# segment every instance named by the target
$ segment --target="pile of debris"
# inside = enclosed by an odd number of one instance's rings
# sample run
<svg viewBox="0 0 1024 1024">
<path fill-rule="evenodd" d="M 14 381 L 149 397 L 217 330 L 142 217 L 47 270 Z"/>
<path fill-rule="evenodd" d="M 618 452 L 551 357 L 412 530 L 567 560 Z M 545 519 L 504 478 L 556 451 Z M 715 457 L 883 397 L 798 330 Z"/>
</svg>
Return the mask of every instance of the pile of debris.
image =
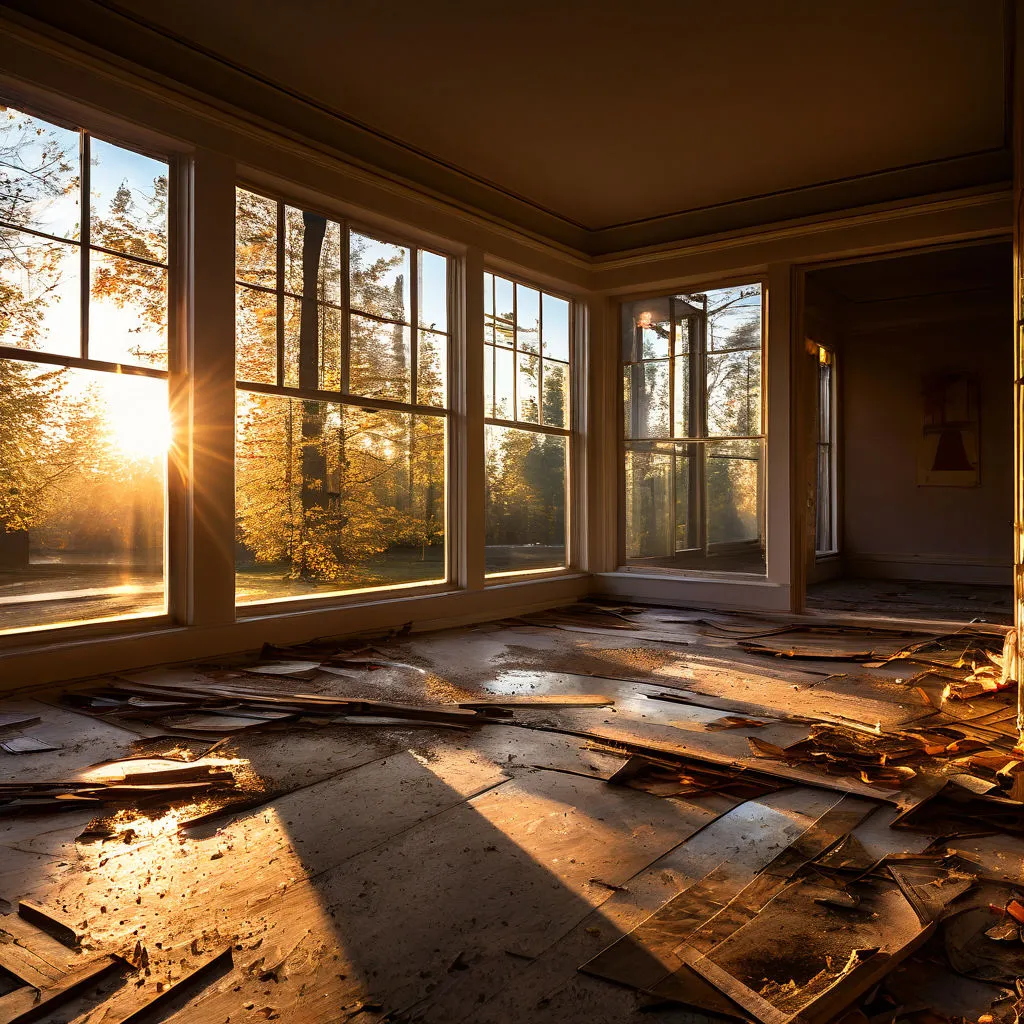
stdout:
<svg viewBox="0 0 1024 1024">
<path fill-rule="evenodd" d="M 608 697 L 598 694 L 539 697 L 480 698 L 457 703 L 417 705 L 360 698 L 335 697 L 255 687 L 234 681 L 223 685 L 212 680 L 199 686 L 184 682 L 159 684 L 115 679 L 102 688 L 66 693 L 61 700 L 79 711 L 126 722 L 142 721 L 170 735 L 226 735 L 250 729 L 281 725 L 425 726 L 464 729 L 498 718 L 512 717 L 516 706 L 579 707 L 602 707 L 615 703 Z"/>
<path fill-rule="evenodd" d="M 156 808 L 182 801 L 190 802 L 237 793 L 236 778 L 230 770 L 214 765 L 185 763 L 166 768 L 128 772 L 118 779 L 37 781 L 33 780 L 0 783 L 0 817 L 23 812 L 70 810 L 90 808 Z"/>
</svg>

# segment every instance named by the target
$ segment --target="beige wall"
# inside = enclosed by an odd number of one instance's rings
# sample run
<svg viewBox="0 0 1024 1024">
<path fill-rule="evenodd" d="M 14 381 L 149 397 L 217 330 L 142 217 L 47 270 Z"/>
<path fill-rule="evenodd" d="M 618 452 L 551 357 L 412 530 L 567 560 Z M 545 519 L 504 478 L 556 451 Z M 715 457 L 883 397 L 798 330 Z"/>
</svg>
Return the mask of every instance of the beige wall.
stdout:
<svg viewBox="0 0 1024 1024">
<path fill-rule="evenodd" d="M 847 333 L 841 352 L 840 377 L 844 466 L 842 551 L 847 574 L 975 582 L 1011 582 L 1013 497 L 1012 335 L 1007 302 L 986 303 L 990 310 L 969 318 L 875 326 Z M 971 488 L 918 486 L 917 464 L 922 415 L 921 373 L 933 371 L 967 372 L 978 376 L 980 408 L 980 486 Z"/>
</svg>

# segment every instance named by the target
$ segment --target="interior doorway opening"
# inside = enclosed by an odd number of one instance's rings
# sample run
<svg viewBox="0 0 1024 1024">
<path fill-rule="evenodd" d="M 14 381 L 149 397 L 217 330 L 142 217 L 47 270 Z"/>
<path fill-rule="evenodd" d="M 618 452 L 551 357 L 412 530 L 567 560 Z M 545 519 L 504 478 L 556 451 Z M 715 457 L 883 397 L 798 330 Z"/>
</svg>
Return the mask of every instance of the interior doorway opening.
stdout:
<svg viewBox="0 0 1024 1024">
<path fill-rule="evenodd" d="M 805 366 L 797 387 L 809 413 L 801 445 L 807 491 L 804 549 L 807 611 L 892 618 L 1011 623 L 1013 545 L 1012 244 L 1005 239 L 814 269 L 805 277 Z"/>
</svg>

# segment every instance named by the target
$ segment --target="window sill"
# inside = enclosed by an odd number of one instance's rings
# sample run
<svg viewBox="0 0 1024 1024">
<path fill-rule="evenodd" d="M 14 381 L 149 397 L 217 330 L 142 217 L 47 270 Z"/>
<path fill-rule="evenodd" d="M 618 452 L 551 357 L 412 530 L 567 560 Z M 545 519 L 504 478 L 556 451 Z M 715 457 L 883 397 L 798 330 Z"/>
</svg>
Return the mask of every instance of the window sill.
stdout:
<svg viewBox="0 0 1024 1024">
<path fill-rule="evenodd" d="M 783 584 L 772 582 L 763 574 L 742 573 L 738 572 L 720 573 L 699 570 L 661 569 L 654 567 L 635 567 L 624 565 L 612 572 L 597 574 L 601 576 L 610 577 L 703 583 L 728 584 L 744 586 L 779 587 Z"/>
</svg>

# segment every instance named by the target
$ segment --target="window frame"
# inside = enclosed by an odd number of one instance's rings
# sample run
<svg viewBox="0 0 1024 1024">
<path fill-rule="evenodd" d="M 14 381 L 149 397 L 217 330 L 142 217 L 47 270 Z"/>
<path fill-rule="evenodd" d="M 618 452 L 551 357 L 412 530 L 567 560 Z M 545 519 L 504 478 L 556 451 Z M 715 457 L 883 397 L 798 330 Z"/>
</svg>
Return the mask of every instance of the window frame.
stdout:
<svg viewBox="0 0 1024 1024">
<path fill-rule="evenodd" d="M 811 340 L 819 350 L 828 353 L 830 359 L 818 362 L 817 414 L 815 418 L 815 523 L 814 536 L 816 561 L 834 557 L 839 554 L 838 519 L 838 358 L 835 347 Z M 821 484 L 820 472 L 822 448 L 828 448 L 829 486 L 828 532 L 831 543 L 825 548 L 819 546 L 819 535 Z M 822 368 L 829 367 L 829 406 L 828 441 L 822 441 L 821 405 L 820 401 Z"/>
<path fill-rule="evenodd" d="M 615 382 L 617 397 L 617 501 L 618 515 L 616 572 L 654 574 L 671 578 L 689 577 L 729 582 L 762 583 L 768 578 L 769 542 L 767 524 L 768 468 L 768 411 L 769 281 L 767 272 L 759 272 L 706 280 L 677 282 L 673 285 L 622 296 L 617 303 L 615 342 Z M 629 560 L 626 521 L 626 454 L 638 447 L 656 451 L 661 446 L 705 445 L 732 441 L 758 442 L 760 446 L 760 470 L 762 481 L 758 497 L 759 530 L 764 545 L 765 573 L 645 564 Z M 675 425 L 676 381 L 675 324 L 673 323 L 668 357 L 627 363 L 623 357 L 622 323 L 624 310 L 633 303 L 756 285 L 760 287 L 760 320 L 761 326 L 759 435 L 707 435 L 706 341 L 702 359 L 701 436 L 693 437 L 677 437 L 672 434 Z M 630 438 L 626 436 L 624 382 L 624 367 L 659 361 L 669 362 L 669 435 L 663 438 Z M 728 550 L 733 542 L 718 542 L 706 545 L 708 549 Z M 706 520 L 702 515 L 698 531 L 702 539 L 706 529 Z M 672 535 L 675 549 L 678 521 L 674 517 Z M 697 549 L 676 549 L 676 554 Z"/>
<path fill-rule="evenodd" d="M 373 601 L 391 596 L 396 600 L 446 594 L 457 590 L 458 548 L 456 514 L 456 431 L 460 428 L 456 396 L 453 390 L 455 359 L 461 341 L 455 303 L 461 266 L 459 256 L 445 245 L 424 239 L 421 233 L 411 229 L 408 234 L 383 228 L 309 197 L 299 188 L 293 195 L 267 182 L 238 173 L 234 178 L 234 191 L 244 190 L 277 204 L 277 283 L 274 289 L 239 280 L 237 262 L 233 262 L 232 286 L 275 296 L 276 307 L 277 381 L 283 381 L 282 340 L 284 327 L 282 311 L 285 298 L 298 296 L 284 288 L 282 230 L 286 208 L 315 213 L 340 226 L 342 257 L 339 304 L 318 302 L 340 313 L 339 391 L 244 381 L 234 372 L 231 386 L 236 399 L 239 391 L 297 400 L 324 402 L 342 409 L 348 407 L 437 417 L 445 421 L 444 554 L 444 579 L 390 584 L 354 589 L 299 594 L 239 603 L 236 589 L 233 605 L 235 621 L 287 613 L 293 605 L 297 611 L 312 611 Z M 410 280 L 410 397 L 416 396 L 416 369 L 420 330 L 444 335 L 446 339 L 444 406 L 426 406 L 386 399 L 365 397 L 344 391 L 351 350 L 351 315 L 366 316 L 350 303 L 349 248 L 352 231 L 382 243 L 400 246 L 410 251 L 410 273 L 416 275 L 419 252 L 429 252 L 447 259 L 446 302 L 447 332 L 440 332 L 418 326 L 418 286 Z M 237 467 L 237 427 L 236 423 L 235 452 L 233 468 Z M 237 361 L 237 330 L 232 342 Z M 370 316 L 382 322 L 395 325 L 399 322 Z"/>
<path fill-rule="evenodd" d="M 190 167 L 185 146 L 125 121 L 90 112 L 83 115 L 72 102 L 63 103 L 48 95 L 41 100 L 6 87 L 0 92 L 0 104 L 79 135 L 80 188 L 80 225 L 78 239 L 56 236 L 30 226 L 4 225 L 40 239 L 78 247 L 79 301 L 79 355 L 66 355 L 0 344 L 0 359 L 166 381 L 171 436 L 165 463 L 163 554 L 164 611 L 22 627 L 0 634 L 0 651 L 22 648 L 27 644 L 67 643 L 78 640 L 150 633 L 186 625 L 188 610 L 190 484 L 183 466 L 190 444 L 190 428 L 187 422 L 188 368 L 188 317 L 185 312 L 190 259 L 187 253 Z M 167 368 L 94 359 L 88 353 L 92 252 L 165 269 L 167 277 Z M 165 263 L 117 251 L 91 242 L 90 153 L 93 139 L 167 164 L 167 250 Z"/>
<path fill-rule="evenodd" d="M 527 431 L 565 438 L 565 560 L 561 565 L 493 572 L 486 572 L 486 539 L 482 551 L 483 583 L 485 588 L 516 581 L 563 576 L 577 572 L 581 554 L 577 548 L 577 490 L 576 481 L 580 460 L 576 447 L 579 401 L 579 347 L 577 335 L 582 319 L 577 300 L 572 294 L 557 288 L 551 288 L 527 276 L 485 260 L 481 285 L 486 288 L 487 276 L 496 277 L 538 292 L 538 386 L 539 406 L 538 423 L 487 415 L 486 362 L 489 348 L 494 354 L 499 346 L 487 340 L 487 303 L 483 304 L 483 340 L 482 365 L 484 369 L 482 422 L 485 435 L 488 426 Z M 543 424 L 543 299 L 545 294 L 568 304 L 567 408 L 564 428 Z M 518 355 L 524 351 L 518 347 L 518 300 L 515 288 L 513 294 L 513 382 L 512 401 L 514 418 L 518 416 Z M 486 488 L 486 463 L 480 465 L 480 483 Z M 492 319 L 498 319 L 492 298 Z M 491 381 L 495 381 L 495 370 L 492 364 Z"/>
</svg>

